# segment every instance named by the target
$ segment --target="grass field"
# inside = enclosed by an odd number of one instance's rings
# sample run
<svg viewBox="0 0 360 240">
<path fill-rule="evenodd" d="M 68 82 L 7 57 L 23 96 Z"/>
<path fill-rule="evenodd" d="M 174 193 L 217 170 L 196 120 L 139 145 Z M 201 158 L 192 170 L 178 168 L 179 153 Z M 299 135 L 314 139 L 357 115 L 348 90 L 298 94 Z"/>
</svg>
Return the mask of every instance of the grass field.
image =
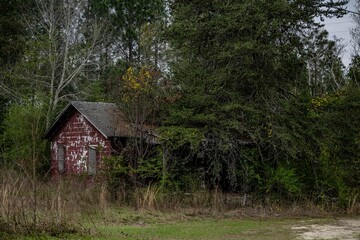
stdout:
<svg viewBox="0 0 360 240">
<path fill-rule="evenodd" d="M 130 196 L 128 200 L 110 201 L 110 196 L 104 185 L 95 185 L 91 188 L 87 188 L 87 183 L 80 181 L 66 181 L 56 184 L 40 182 L 34 198 L 30 179 L 21 177 L 15 172 L 6 172 L 0 175 L 0 240 L 30 240 L 81 239 L 85 240 L 140 239 L 263 239 L 302 239 L 337 239 L 360 239 L 360 205 L 355 205 L 356 196 L 350 209 L 342 209 L 335 206 L 316 205 L 309 201 L 289 202 L 260 202 L 255 201 L 242 208 L 237 195 L 226 194 L 219 192 L 200 191 L 190 195 L 166 197 L 163 193 L 158 193 L 157 189 L 149 187 L 141 189 Z"/>
<path fill-rule="evenodd" d="M 180 239 L 293 239 L 297 237 L 291 232 L 292 221 L 274 220 L 236 220 L 230 219 L 212 220 L 208 220 L 197 220 L 182 222 L 167 224 L 153 224 L 141 226 L 125 226 L 121 227 L 117 226 L 104 226 L 99 229 L 102 235 L 96 239 Z"/>
<path fill-rule="evenodd" d="M 179 213 L 174 214 L 155 212 L 139 212 L 119 211 L 108 213 L 106 219 L 99 217 L 84 220 L 83 232 L 76 234 L 69 234 L 52 237 L 47 235 L 25 236 L 17 236 L 16 239 L 29 240 L 37 239 L 48 240 L 62 239 L 103 240 L 115 240 L 122 239 L 126 240 L 135 239 L 143 240 L 148 239 L 215 239 L 247 239 L 251 240 L 262 239 L 282 239 L 284 240 L 297 239 L 299 232 L 291 228 L 294 226 L 302 226 L 312 224 L 328 224 L 335 220 L 328 218 L 298 218 L 294 219 L 288 218 L 269 217 L 265 218 L 243 218 L 207 216 L 203 217 L 195 216 L 186 216 Z"/>
</svg>

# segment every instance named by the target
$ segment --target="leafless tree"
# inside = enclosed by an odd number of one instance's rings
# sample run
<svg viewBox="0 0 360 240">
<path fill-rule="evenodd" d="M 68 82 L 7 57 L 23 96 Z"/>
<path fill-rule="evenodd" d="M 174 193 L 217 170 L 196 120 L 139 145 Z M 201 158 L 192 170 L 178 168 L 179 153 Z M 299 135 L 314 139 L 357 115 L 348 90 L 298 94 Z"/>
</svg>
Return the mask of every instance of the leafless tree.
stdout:
<svg viewBox="0 0 360 240">
<path fill-rule="evenodd" d="M 317 96 L 337 91 L 346 84 L 342 72 L 344 70 L 344 66 L 341 60 L 341 56 L 343 52 L 343 47 L 341 43 L 341 39 L 330 40 L 327 32 L 321 28 L 310 31 L 304 42 L 306 47 L 305 49 L 306 53 L 305 56 L 307 64 L 307 79 L 310 90 L 310 94 L 313 96 Z"/>
<path fill-rule="evenodd" d="M 355 22 L 355 26 L 351 31 L 351 35 L 353 40 L 354 54 L 352 55 L 360 55 L 360 1 L 358 0 L 357 0 L 355 4 L 355 9 L 356 9 L 352 14 L 353 21 Z"/>
<path fill-rule="evenodd" d="M 82 94 L 96 77 L 96 73 L 99 69 L 99 62 L 103 44 L 106 40 L 108 30 L 106 26 L 105 20 L 99 21 L 93 16 L 89 17 L 88 11 L 89 9 L 89 1 L 53 0 L 35 0 L 35 9 L 30 9 L 28 14 L 24 18 L 29 34 L 26 49 L 22 61 L 7 73 L 5 77 L 0 80 L 0 88 L 2 92 L 15 99 L 20 100 L 29 100 L 47 105 L 48 109 L 46 121 L 47 128 L 60 101 L 70 99 L 76 99 L 78 95 Z"/>
</svg>

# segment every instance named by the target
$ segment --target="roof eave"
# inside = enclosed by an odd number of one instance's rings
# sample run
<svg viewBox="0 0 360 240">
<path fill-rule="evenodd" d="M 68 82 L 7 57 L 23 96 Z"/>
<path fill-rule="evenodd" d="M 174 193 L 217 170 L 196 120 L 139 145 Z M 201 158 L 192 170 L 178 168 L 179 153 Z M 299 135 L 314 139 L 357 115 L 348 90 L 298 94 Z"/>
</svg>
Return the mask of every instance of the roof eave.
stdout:
<svg viewBox="0 0 360 240">
<path fill-rule="evenodd" d="M 107 139 L 110 137 L 107 135 L 98 128 L 86 115 L 87 114 L 85 114 L 80 110 L 75 107 L 76 110 L 81 113 L 81 114 L 94 128 L 99 132 Z"/>
<path fill-rule="evenodd" d="M 53 123 L 44 134 L 43 137 L 43 139 L 46 139 L 51 140 L 52 138 L 56 133 L 56 127 L 59 123 L 59 121 L 72 105 L 70 102 L 56 118 Z"/>
</svg>

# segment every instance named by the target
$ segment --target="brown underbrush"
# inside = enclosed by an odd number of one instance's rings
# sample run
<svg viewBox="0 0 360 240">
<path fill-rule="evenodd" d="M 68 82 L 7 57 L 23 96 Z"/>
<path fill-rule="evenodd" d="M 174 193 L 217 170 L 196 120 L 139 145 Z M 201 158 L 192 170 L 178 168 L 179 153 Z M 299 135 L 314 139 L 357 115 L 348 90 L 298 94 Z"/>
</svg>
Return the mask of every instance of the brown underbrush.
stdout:
<svg viewBox="0 0 360 240">
<path fill-rule="evenodd" d="M 25 177 L 16 172 L 10 171 L 2 171 L 0 177 L 0 236 L 19 234 L 23 235 L 32 234 L 45 234 L 53 236 L 60 236 L 64 234 L 87 231 L 89 225 L 93 220 L 118 221 L 120 215 L 112 213 L 124 209 L 128 209 L 124 212 L 151 213 L 167 212 L 167 216 L 178 218 L 206 217 L 219 218 L 240 218 L 295 217 L 316 217 L 347 214 L 360 214 L 360 205 L 356 198 L 351 201 L 347 209 L 339 208 L 334 204 L 318 205 L 307 199 L 299 199 L 290 201 L 265 199 L 257 199 L 249 195 L 227 194 L 216 189 L 212 191 L 201 190 L 190 192 L 180 193 L 167 191 L 155 185 L 128 190 L 125 197 L 114 200 L 104 182 L 91 182 L 87 180 L 76 178 L 68 178 L 64 180 L 46 182 Z M 125 221 L 126 217 L 120 217 Z M 137 222 L 137 216 L 133 220 Z"/>
<path fill-rule="evenodd" d="M 45 233 L 52 236 L 57 236 L 66 233 L 74 233 L 83 229 L 82 222 L 85 217 L 97 212 L 101 209 L 100 201 L 101 189 L 96 185 L 88 187 L 88 182 L 67 180 L 54 182 L 46 182 L 29 178 L 14 171 L 2 171 L 0 177 L 0 234 L 7 235 L 19 234 L 23 235 L 41 233 Z"/>
</svg>

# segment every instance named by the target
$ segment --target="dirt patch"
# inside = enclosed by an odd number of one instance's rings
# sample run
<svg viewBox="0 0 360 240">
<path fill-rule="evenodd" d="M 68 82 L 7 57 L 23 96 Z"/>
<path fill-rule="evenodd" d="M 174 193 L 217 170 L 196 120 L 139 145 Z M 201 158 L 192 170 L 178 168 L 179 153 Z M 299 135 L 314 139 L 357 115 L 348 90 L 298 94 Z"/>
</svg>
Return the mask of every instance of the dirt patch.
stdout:
<svg viewBox="0 0 360 240">
<path fill-rule="evenodd" d="M 298 239 L 306 240 L 321 239 L 333 239 L 356 240 L 360 240 L 360 219 L 341 219 L 337 220 L 330 224 L 306 224 L 306 223 L 302 226 L 298 225 L 291 228 L 298 233 Z"/>
</svg>

